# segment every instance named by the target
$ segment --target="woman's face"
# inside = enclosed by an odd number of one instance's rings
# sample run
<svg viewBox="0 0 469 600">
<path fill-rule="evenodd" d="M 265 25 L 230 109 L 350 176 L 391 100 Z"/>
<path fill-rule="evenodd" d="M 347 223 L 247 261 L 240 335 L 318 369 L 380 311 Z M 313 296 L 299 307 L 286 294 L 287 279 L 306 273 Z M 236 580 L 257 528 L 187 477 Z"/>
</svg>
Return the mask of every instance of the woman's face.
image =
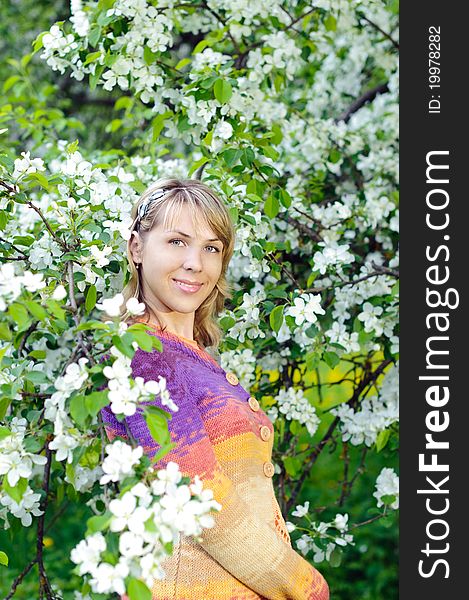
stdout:
<svg viewBox="0 0 469 600">
<path fill-rule="evenodd" d="M 204 223 L 200 224 L 199 237 L 196 237 L 191 211 L 187 205 L 183 205 L 179 220 L 174 223 L 170 231 L 165 231 L 162 224 L 154 227 L 150 232 L 146 233 L 144 243 L 138 243 L 137 237 L 134 233 L 129 247 L 135 263 L 140 262 L 140 267 L 144 296 L 151 302 L 151 306 L 162 312 L 193 313 L 212 292 L 221 274 L 223 243 L 217 239 L 217 235 Z M 180 280 L 200 284 L 195 286 L 185 285 L 174 280 Z"/>
</svg>

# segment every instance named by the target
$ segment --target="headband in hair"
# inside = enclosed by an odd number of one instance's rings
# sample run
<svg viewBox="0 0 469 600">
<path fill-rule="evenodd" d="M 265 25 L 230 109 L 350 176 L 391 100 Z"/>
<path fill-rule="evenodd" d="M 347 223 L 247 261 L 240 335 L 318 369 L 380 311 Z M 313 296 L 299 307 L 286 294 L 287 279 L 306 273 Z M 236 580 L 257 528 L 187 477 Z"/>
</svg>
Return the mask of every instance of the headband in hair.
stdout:
<svg viewBox="0 0 469 600">
<path fill-rule="evenodd" d="M 173 188 L 159 188 L 154 192 L 139 206 L 138 211 L 138 221 L 139 221 L 146 216 L 149 210 L 151 203 L 155 200 L 160 198 L 169 191 L 176 190 L 182 190 L 187 188 L 179 187 L 175 187 Z"/>
</svg>

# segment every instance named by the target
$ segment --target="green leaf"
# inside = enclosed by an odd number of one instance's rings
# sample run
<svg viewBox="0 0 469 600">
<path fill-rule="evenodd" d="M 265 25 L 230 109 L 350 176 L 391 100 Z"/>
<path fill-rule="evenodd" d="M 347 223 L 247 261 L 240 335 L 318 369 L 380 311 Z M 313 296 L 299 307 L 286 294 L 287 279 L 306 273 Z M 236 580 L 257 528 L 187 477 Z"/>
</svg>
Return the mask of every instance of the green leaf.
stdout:
<svg viewBox="0 0 469 600">
<path fill-rule="evenodd" d="M 381 431 L 378 435 L 376 441 L 376 449 L 378 453 L 387 445 L 391 432 L 389 429 L 388 429 Z"/>
<path fill-rule="evenodd" d="M 108 526 L 111 520 L 113 515 L 110 511 L 106 511 L 103 515 L 99 515 L 91 517 L 87 521 L 87 534 L 91 533 L 95 533 L 104 530 Z"/>
<path fill-rule="evenodd" d="M 154 405 L 147 405 L 144 407 L 144 411 L 148 414 L 155 414 L 165 418 L 166 419 L 172 419 L 172 414 L 158 406 Z"/>
<path fill-rule="evenodd" d="M 288 475 L 294 477 L 301 471 L 302 463 L 300 459 L 296 457 L 286 457 L 283 462 L 286 471 Z"/>
<path fill-rule="evenodd" d="M 240 149 L 235 148 L 231 148 L 226 150 L 221 154 L 225 163 L 228 167 L 231 167 L 238 162 L 238 161 L 241 157 L 243 153 L 244 152 Z"/>
<path fill-rule="evenodd" d="M 132 106 L 133 104 L 133 99 L 127 96 L 123 96 L 117 100 L 114 106 L 114 109 L 117 110 L 126 109 Z"/>
<path fill-rule="evenodd" d="M 281 191 L 280 189 L 280 200 L 283 205 L 287 208 L 291 207 L 292 199 L 290 195 L 287 191 L 282 189 Z"/>
<path fill-rule="evenodd" d="M 182 69 L 186 65 L 191 63 L 191 59 L 186 57 L 182 59 L 176 64 L 175 69 L 178 70 Z"/>
<path fill-rule="evenodd" d="M 8 313 L 13 320 L 21 327 L 30 321 L 27 309 L 23 306 L 15 302 L 11 304 L 8 308 Z"/>
<path fill-rule="evenodd" d="M 141 348 L 147 352 L 151 351 L 153 345 L 153 341 L 152 337 L 147 334 L 146 332 L 142 331 L 136 331 L 131 333 L 135 340 Z"/>
<path fill-rule="evenodd" d="M 244 166 L 249 167 L 252 165 L 255 159 L 255 154 L 252 148 L 246 148 L 243 152 L 241 157 L 241 161 Z"/>
<path fill-rule="evenodd" d="M 342 549 L 337 546 L 336 546 L 332 552 L 330 556 L 329 561 L 330 565 L 335 568 L 339 566 L 340 566 L 342 558 L 343 553 Z"/>
<path fill-rule="evenodd" d="M 86 59 L 84 63 L 84 67 L 85 66 L 97 60 L 101 55 L 102 54 L 101 51 L 97 51 L 95 52 L 94 52 L 87 54 Z"/>
<path fill-rule="evenodd" d="M 280 126 L 276 124 L 275 123 L 272 127 L 272 132 L 273 134 L 270 139 L 274 145 L 278 145 L 282 140 L 283 139 L 283 135 L 282 130 Z"/>
<path fill-rule="evenodd" d="M 271 312 L 269 318 L 269 322 L 272 330 L 278 333 L 283 323 L 283 316 L 284 306 L 280 305 L 274 308 Z"/>
<path fill-rule="evenodd" d="M 143 581 L 133 578 L 132 578 L 129 583 L 127 587 L 127 592 L 130 600 L 152 600 L 152 594 L 151 592 Z"/>
<path fill-rule="evenodd" d="M 145 420 L 151 435 L 154 440 L 162 446 L 167 444 L 171 441 L 168 427 L 167 420 L 161 415 L 154 413 L 145 412 L 144 415 Z"/>
<path fill-rule="evenodd" d="M 134 355 L 135 352 L 133 348 L 130 344 L 126 343 L 117 335 L 113 335 L 112 338 L 112 342 L 120 352 L 121 352 L 126 356 L 132 359 Z"/>
<path fill-rule="evenodd" d="M 85 397 L 82 395 L 76 395 L 71 399 L 70 404 L 70 413 L 73 419 L 79 426 L 84 427 L 88 413 L 85 402 Z"/>
<path fill-rule="evenodd" d="M 1 441 L 7 437 L 9 437 L 11 434 L 11 430 L 4 426 L 0 426 L 0 441 Z"/>
<path fill-rule="evenodd" d="M 25 300 L 24 303 L 27 307 L 30 313 L 40 321 L 44 321 L 47 319 L 48 315 L 47 311 L 38 303 L 33 301 Z"/>
<path fill-rule="evenodd" d="M 97 66 L 95 71 L 94 74 L 90 75 L 89 80 L 90 89 L 93 90 L 96 88 L 98 83 L 105 68 L 104 64 L 99 66 Z"/>
<path fill-rule="evenodd" d="M 340 362 L 340 358 L 339 357 L 336 353 L 327 351 L 323 353 L 323 358 L 327 364 L 331 369 L 334 369 L 336 365 Z"/>
<path fill-rule="evenodd" d="M 9 561 L 8 557 L 6 553 L 2 551 L 0 551 L 0 565 L 8 566 L 8 561 Z"/>
<path fill-rule="evenodd" d="M 10 486 L 10 485 L 6 476 L 3 479 L 3 483 L 2 485 L 3 489 L 13 500 L 19 504 L 28 486 L 28 479 L 24 478 L 20 478 L 15 486 Z"/>
<path fill-rule="evenodd" d="M 61 308 L 60 304 L 58 301 L 51 298 L 48 298 L 45 302 L 46 305 L 48 309 L 57 319 L 61 321 L 65 321 L 66 319 L 66 315 L 65 311 Z"/>
<path fill-rule="evenodd" d="M 309 276 L 306 285 L 307 288 L 310 288 L 317 277 L 319 273 L 318 271 L 313 271 Z"/>
<path fill-rule="evenodd" d="M 232 95 L 232 88 L 231 84 L 227 81 L 223 79 L 217 79 L 214 85 L 213 89 L 215 98 L 222 104 L 227 103 L 230 99 Z"/>
<path fill-rule="evenodd" d="M 264 155 L 272 159 L 273 160 L 277 160 L 279 156 L 279 152 L 273 148 L 269 146 L 264 146 L 263 151 Z"/>
<path fill-rule="evenodd" d="M 49 32 L 45 31 L 41 33 L 40 33 L 32 43 L 34 53 L 35 52 L 36 52 L 43 47 L 43 45 L 42 40 L 45 34 Z"/>
<path fill-rule="evenodd" d="M 382 526 L 386 528 L 390 528 L 394 523 L 394 516 L 396 516 L 392 513 L 389 513 L 386 515 L 379 521 Z"/>
<path fill-rule="evenodd" d="M 177 446 L 177 444 L 172 442 L 172 443 L 162 446 L 153 457 L 152 459 L 152 463 L 155 463 L 169 453 L 173 448 Z"/>
<path fill-rule="evenodd" d="M 6 80 L 3 86 L 3 92 L 7 92 L 14 84 L 21 80 L 21 76 L 17 75 L 12 75 Z"/>
<path fill-rule="evenodd" d="M 48 383 L 49 381 L 47 377 L 46 373 L 38 370 L 33 370 L 28 372 L 24 374 L 24 379 L 33 383 L 33 384 L 37 384 Z"/>
<path fill-rule="evenodd" d="M 210 161 L 208 157 L 203 157 L 193 163 L 188 173 L 188 177 L 191 177 L 194 172 L 203 165 Z"/>
<path fill-rule="evenodd" d="M 332 15 L 330 14 L 325 18 L 324 23 L 325 27 L 327 31 L 336 31 L 337 23 L 336 18 Z"/>
<path fill-rule="evenodd" d="M 293 435 L 296 435 L 300 433 L 302 429 L 302 425 L 297 421 L 293 420 L 294 421 L 290 421 L 289 429 L 290 431 Z"/>
<path fill-rule="evenodd" d="M 92 284 L 92 285 L 89 286 L 86 296 L 85 305 L 85 309 L 87 313 L 90 313 L 93 308 L 95 307 L 97 298 L 97 293 L 96 286 Z"/>
<path fill-rule="evenodd" d="M 31 173 L 27 175 L 23 178 L 23 182 L 31 182 L 32 184 L 36 183 L 40 185 L 41 187 L 47 191 L 51 190 L 50 189 L 49 181 L 48 180 L 42 173 L 37 172 L 35 173 Z"/>
<path fill-rule="evenodd" d="M 102 33 L 101 27 L 97 27 L 95 26 L 93 27 L 92 27 L 88 35 L 88 40 L 91 46 L 96 46 L 98 42 L 101 37 Z"/>
<path fill-rule="evenodd" d="M 144 60 L 147 65 L 151 65 L 156 59 L 158 55 L 158 54 L 154 52 L 146 45 L 144 48 Z"/>
<path fill-rule="evenodd" d="M 79 324 L 76 328 L 77 331 L 92 330 L 96 329 L 97 330 L 109 330 L 109 325 L 101 321 L 93 320 L 92 320 L 85 322 Z"/>
<path fill-rule="evenodd" d="M 108 391 L 104 389 L 104 391 L 93 392 L 85 396 L 85 405 L 87 413 L 93 416 L 97 415 L 100 410 L 109 404 Z"/>
<path fill-rule="evenodd" d="M 338 163 L 341 158 L 341 152 L 334 148 L 330 151 L 329 156 L 329 161 L 333 163 Z"/>
<path fill-rule="evenodd" d="M 211 44 L 211 41 L 205 38 L 206 39 L 201 40 L 195 47 L 192 53 L 194 55 L 200 52 L 204 49 Z"/>
<path fill-rule="evenodd" d="M 1 399 L 0 397 L 0 420 L 3 420 L 9 407 L 11 402 L 11 398 L 6 397 L 2 397 Z"/>
<path fill-rule="evenodd" d="M 279 211 L 279 203 L 277 199 L 271 194 L 267 199 L 264 204 L 264 211 L 266 215 L 270 218 L 274 218 L 278 215 Z"/>
</svg>

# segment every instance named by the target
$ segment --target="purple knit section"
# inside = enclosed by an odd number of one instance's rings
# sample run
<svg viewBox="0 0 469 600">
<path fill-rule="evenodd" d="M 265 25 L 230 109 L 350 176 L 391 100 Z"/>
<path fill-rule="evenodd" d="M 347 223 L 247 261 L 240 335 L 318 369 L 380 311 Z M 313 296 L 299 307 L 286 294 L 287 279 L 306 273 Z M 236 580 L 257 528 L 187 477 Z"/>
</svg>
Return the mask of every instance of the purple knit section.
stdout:
<svg viewBox="0 0 469 600">
<path fill-rule="evenodd" d="M 172 441 L 177 443 L 179 456 L 186 456 L 190 451 L 191 445 L 207 437 L 204 422 L 208 419 L 214 419 L 222 415 L 230 398 L 232 403 L 234 391 L 239 398 L 239 402 L 244 404 L 250 395 L 239 385 L 233 386 L 227 382 L 225 372 L 208 353 L 200 349 L 195 349 L 175 336 L 173 340 L 162 337 L 163 353 L 155 349 L 149 352 L 138 348 L 131 362 L 132 378 L 141 377 L 146 381 L 152 380 L 158 381 L 160 376 L 166 378 L 166 386 L 172 399 L 180 409 L 176 413 L 161 404 L 161 399 L 157 395 L 151 402 L 141 403 L 157 406 L 171 413 L 172 417 L 168 425 Z M 125 420 L 132 434 L 151 458 L 161 447 L 153 440 L 141 412 L 138 408 L 136 413 Z M 102 417 L 109 433 L 127 438 L 125 426 L 116 419 L 109 406 L 101 410 Z M 200 401 L 208 398 L 213 398 L 209 403 Z M 156 335 L 155 331 L 148 334 Z"/>
</svg>

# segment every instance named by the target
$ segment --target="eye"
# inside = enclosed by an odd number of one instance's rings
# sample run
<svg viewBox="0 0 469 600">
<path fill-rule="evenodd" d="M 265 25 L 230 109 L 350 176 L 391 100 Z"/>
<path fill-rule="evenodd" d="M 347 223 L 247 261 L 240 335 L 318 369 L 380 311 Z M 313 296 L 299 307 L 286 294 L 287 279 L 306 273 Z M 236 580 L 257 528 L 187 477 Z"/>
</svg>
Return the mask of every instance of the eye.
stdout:
<svg viewBox="0 0 469 600">
<path fill-rule="evenodd" d="M 216 251 L 214 252 L 209 252 L 212 253 L 218 253 L 221 251 L 215 246 L 207 246 L 207 248 L 212 248 Z M 174 242 L 183 242 L 183 240 L 179 239 L 172 239 L 168 242 L 171 244 Z M 179 244 L 178 245 L 179 247 Z"/>
</svg>

